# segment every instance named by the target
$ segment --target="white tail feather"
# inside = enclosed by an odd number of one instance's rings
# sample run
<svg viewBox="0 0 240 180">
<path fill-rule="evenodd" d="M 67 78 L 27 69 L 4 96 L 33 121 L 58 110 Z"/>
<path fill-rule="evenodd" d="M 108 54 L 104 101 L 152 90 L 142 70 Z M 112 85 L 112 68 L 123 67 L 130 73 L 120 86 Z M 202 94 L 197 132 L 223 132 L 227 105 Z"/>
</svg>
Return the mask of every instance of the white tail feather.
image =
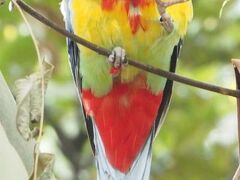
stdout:
<svg viewBox="0 0 240 180">
<path fill-rule="evenodd" d="M 97 128 L 95 124 L 93 122 L 94 136 L 95 152 L 95 156 L 97 171 L 97 179 L 100 180 L 149 180 L 150 171 L 152 155 L 151 152 L 152 147 L 153 133 L 150 135 L 143 149 L 139 154 L 135 160 L 130 170 L 125 174 L 112 167 L 108 160 L 107 159 L 105 152 L 104 146 Z"/>
</svg>

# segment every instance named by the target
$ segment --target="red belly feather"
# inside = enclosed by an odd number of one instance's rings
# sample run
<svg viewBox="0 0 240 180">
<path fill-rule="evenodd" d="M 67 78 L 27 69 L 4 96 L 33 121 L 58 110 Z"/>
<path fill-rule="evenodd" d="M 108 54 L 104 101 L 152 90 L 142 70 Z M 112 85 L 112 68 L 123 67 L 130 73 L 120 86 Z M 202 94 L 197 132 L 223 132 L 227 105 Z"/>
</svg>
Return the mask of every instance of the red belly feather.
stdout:
<svg viewBox="0 0 240 180">
<path fill-rule="evenodd" d="M 83 104 L 87 114 L 94 119 L 103 142 L 108 160 L 113 167 L 124 173 L 125 173 L 130 169 L 133 162 L 145 143 L 148 137 L 153 124 L 157 115 L 157 112 L 162 99 L 162 91 L 156 96 L 151 93 L 147 88 L 145 84 L 145 80 L 143 78 L 139 78 L 130 84 L 123 84 L 119 82 L 115 82 L 111 91 L 105 96 L 99 98 L 93 95 L 90 90 L 83 90 L 82 93 Z"/>
</svg>

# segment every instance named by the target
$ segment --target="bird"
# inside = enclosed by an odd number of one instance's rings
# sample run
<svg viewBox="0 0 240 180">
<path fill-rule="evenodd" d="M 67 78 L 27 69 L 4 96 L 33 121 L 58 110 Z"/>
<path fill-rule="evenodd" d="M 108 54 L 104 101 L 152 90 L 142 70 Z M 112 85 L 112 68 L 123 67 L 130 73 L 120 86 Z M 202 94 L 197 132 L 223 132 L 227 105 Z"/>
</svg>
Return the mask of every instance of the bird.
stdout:
<svg viewBox="0 0 240 180">
<path fill-rule="evenodd" d="M 129 65 L 126 57 L 130 57 L 141 63 L 170 71 L 175 73 L 177 61 L 179 56 L 183 38 L 187 32 L 188 26 L 193 16 L 193 9 L 191 0 L 63 0 L 61 3 L 61 10 L 64 18 L 66 30 L 79 36 L 97 45 L 112 51 L 111 55 L 107 58 L 75 42 L 71 39 L 67 37 L 67 42 L 70 66 L 79 98 L 90 143 L 95 159 L 98 180 L 148 180 L 150 176 L 150 172 L 152 156 L 152 148 L 153 142 L 163 122 L 170 103 L 173 85 L 173 81 L 161 77 Z"/>
</svg>

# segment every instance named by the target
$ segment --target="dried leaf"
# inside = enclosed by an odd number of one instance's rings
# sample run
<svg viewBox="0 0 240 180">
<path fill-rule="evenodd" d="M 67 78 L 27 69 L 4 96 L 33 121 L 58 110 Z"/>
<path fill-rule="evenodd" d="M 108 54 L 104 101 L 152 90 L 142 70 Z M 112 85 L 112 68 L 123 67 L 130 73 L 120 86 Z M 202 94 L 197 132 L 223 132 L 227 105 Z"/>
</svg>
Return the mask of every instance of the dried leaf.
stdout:
<svg viewBox="0 0 240 180">
<path fill-rule="evenodd" d="M 31 133 L 30 124 L 30 113 L 31 109 L 30 102 L 30 97 L 31 91 L 33 88 L 34 80 L 36 80 L 33 75 L 31 76 L 30 76 L 25 79 L 21 79 L 17 81 L 16 82 L 16 92 L 17 90 L 16 96 L 16 100 L 18 104 L 17 113 L 16 119 L 17 127 L 19 131 L 24 138 L 24 139 L 28 140 L 32 137 Z"/>
<path fill-rule="evenodd" d="M 20 134 L 16 126 L 16 114 L 17 110 L 16 103 L 13 97 L 11 92 L 8 87 L 0 71 L 0 123 L 5 131 L 9 141 L 19 155 L 27 171 L 29 176 L 31 175 L 33 171 L 34 159 L 34 150 L 35 142 L 34 140 L 26 141 L 24 139 Z M 2 144 L 0 147 L 3 147 Z"/>
<path fill-rule="evenodd" d="M 39 156 L 38 164 L 37 179 L 38 180 L 54 180 L 56 179 L 54 174 L 53 171 L 54 163 L 55 159 L 53 154 L 43 153 L 42 152 Z M 33 179 L 32 177 L 31 179 Z"/>
<path fill-rule="evenodd" d="M 42 91 L 41 87 L 42 85 L 41 72 L 38 72 L 37 75 L 36 81 L 34 84 L 33 88 L 31 92 L 31 112 L 30 116 L 32 121 L 39 121 L 41 117 L 41 113 L 42 95 Z M 53 66 L 47 62 L 45 61 L 43 61 L 44 79 L 44 95 L 46 90 L 48 82 L 51 77 L 52 72 L 53 70 Z"/>
<path fill-rule="evenodd" d="M 42 97 L 42 79 L 41 72 L 37 72 L 29 76 L 24 79 L 21 79 L 16 81 L 16 90 L 17 112 L 16 120 L 17 124 L 17 127 L 22 136 L 27 140 L 31 139 L 36 134 L 32 131 L 31 126 L 31 122 L 39 122 L 39 121 L 41 117 Z M 45 61 L 43 61 L 44 86 L 44 95 L 46 90 L 48 81 L 50 79 L 53 68 L 53 66 Z"/>
</svg>

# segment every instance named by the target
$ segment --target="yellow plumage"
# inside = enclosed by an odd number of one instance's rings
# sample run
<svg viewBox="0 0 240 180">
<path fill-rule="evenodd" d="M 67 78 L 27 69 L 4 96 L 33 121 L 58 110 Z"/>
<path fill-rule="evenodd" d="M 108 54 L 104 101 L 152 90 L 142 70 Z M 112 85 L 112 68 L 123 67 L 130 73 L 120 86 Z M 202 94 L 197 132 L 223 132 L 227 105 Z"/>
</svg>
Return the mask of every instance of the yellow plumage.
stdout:
<svg viewBox="0 0 240 180">
<path fill-rule="evenodd" d="M 129 25 L 129 16 L 124 8 L 124 1 L 118 1 L 111 11 L 104 11 L 101 6 L 101 0 L 72 0 L 73 27 L 76 34 L 94 43 L 106 48 L 111 49 L 117 46 L 124 48 L 127 52 L 127 56 L 138 60 L 146 64 L 165 69 L 168 69 L 170 58 L 173 48 L 178 42 L 181 37 L 185 35 L 188 23 L 192 17 L 192 5 L 191 1 L 185 3 L 177 4 L 167 8 L 167 13 L 171 16 L 174 23 L 174 31 L 169 34 L 164 30 L 159 21 L 160 16 L 158 12 L 156 4 L 151 0 L 153 2 L 146 6 L 142 7 L 137 10 L 141 17 L 141 26 L 136 33 L 132 33 L 131 27 Z M 105 57 L 102 57 L 88 49 L 80 46 L 81 54 L 81 71 L 83 78 L 83 88 L 90 88 L 95 95 L 101 96 L 107 93 L 112 88 L 112 78 L 109 72 L 110 66 L 107 62 Z M 158 93 L 162 88 L 166 80 L 151 74 L 147 74 L 147 82 L 149 87 L 153 93 Z M 133 80 L 136 75 L 140 73 L 140 70 L 129 66 L 121 71 L 121 78 L 122 82 L 129 82 Z"/>
</svg>

